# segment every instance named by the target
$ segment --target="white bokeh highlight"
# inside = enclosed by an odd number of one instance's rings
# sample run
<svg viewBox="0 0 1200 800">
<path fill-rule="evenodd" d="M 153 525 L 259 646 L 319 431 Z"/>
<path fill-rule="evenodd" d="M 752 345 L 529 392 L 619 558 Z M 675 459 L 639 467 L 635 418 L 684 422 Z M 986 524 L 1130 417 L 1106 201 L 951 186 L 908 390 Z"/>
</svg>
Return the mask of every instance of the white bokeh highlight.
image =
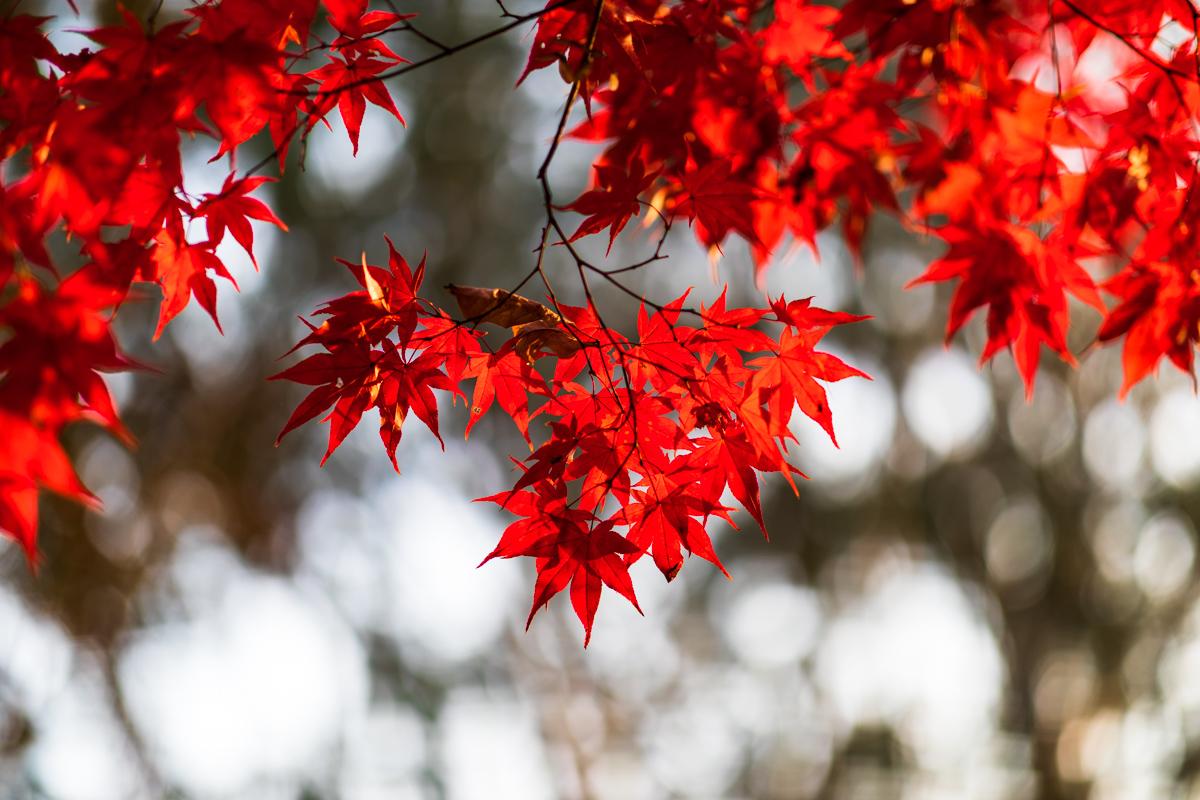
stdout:
<svg viewBox="0 0 1200 800">
<path fill-rule="evenodd" d="M 770 668 L 799 663 L 815 647 L 822 620 L 820 602 L 812 590 L 781 582 L 751 583 L 736 594 L 719 621 L 719 629 L 727 643 L 741 662 L 757 668 Z"/>
<path fill-rule="evenodd" d="M 520 591 L 525 588 L 519 562 L 492 562 L 478 569 L 481 559 L 494 548 L 501 530 L 512 519 L 490 512 L 492 506 L 472 503 L 470 499 L 431 480 L 410 476 L 393 482 L 371 501 L 391 522 L 393 539 L 387 561 L 390 627 L 401 644 L 407 646 L 411 655 L 423 654 L 433 659 L 459 663 L 482 654 L 506 628 L 514 627 L 521 613 Z"/>
<path fill-rule="evenodd" d="M 941 458 L 961 458 L 975 453 L 986 441 L 993 419 L 992 395 L 987 380 L 970 357 L 957 348 L 930 348 L 921 354 L 909 369 L 902 392 L 902 407 L 906 421 L 916 436 L 928 449 Z"/>
<path fill-rule="evenodd" d="M 120 665 L 120 680 L 130 698 L 131 713 L 167 774 L 189 790 L 202 795 L 232 794 L 260 781 L 319 779 L 331 768 L 331 756 L 350 718 L 364 713 L 367 702 L 366 656 L 350 631 L 320 602 L 305 596 L 287 581 L 250 572 L 224 550 L 198 546 L 187 565 L 176 571 L 176 584 L 190 610 L 187 618 L 146 628 L 132 641 Z"/>
<path fill-rule="evenodd" d="M 404 147 L 405 131 L 391 114 L 368 102 L 361 125 L 358 151 L 355 155 L 339 111 L 333 110 L 326 119 L 330 126 L 317 125 L 309 137 L 305 167 L 315 180 L 315 186 L 309 187 L 315 197 L 324 193 L 345 200 L 354 200 L 367 194 L 378 186 L 390 174 L 390 165 Z M 403 98 L 393 93 L 393 99 L 404 116 Z"/>
<path fill-rule="evenodd" d="M 1155 471 L 1164 481 L 1176 488 L 1185 489 L 1195 486 L 1200 480 L 1200 399 L 1192 389 L 1180 387 L 1169 391 L 1159 399 L 1151 415 L 1149 440 L 1151 461 Z"/>
<path fill-rule="evenodd" d="M 879 581 L 832 618 L 816 655 L 816 679 L 847 732 L 860 724 L 883 723 L 892 725 L 915 751 L 918 762 L 929 767 L 949 768 L 983 745 L 995 729 L 1004 680 L 1004 665 L 995 637 L 955 580 L 933 564 L 918 563 L 885 569 Z"/>
<path fill-rule="evenodd" d="M 1111 398 L 1101 402 L 1088 413 L 1083 432 L 1083 457 L 1088 473 L 1097 484 L 1113 492 L 1122 493 L 1137 493 L 1143 482 L 1144 458 L 1146 431 L 1140 414 L 1131 403 L 1123 403 Z"/>
<path fill-rule="evenodd" d="M 530 708 L 512 697 L 492 696 L 475 689 L 456 689 L 449 694 L 439 717 L 438 755 L 443 766 L 448 800 L 474 800 L 478 798 L 548 800 L 558 796 L 549 777 L 549 769 L 536 718 Z"/>
</svg>

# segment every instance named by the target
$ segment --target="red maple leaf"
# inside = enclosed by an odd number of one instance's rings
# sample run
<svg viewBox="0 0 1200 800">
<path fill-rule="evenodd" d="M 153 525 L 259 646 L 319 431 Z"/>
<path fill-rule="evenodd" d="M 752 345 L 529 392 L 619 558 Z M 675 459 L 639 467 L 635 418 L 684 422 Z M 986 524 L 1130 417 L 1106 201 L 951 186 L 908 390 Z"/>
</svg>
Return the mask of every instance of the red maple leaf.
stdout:
<svg viewBox="0 0 1200 800">
<path fill-rule="evenodd" d="M 198 245 L 188 243 L 185 239 L 181 224 L 177 222 L 162 229 L 155 237 L 155 247 L 150 251 L 149 264 L 142 269 L 141 279 L 159 283 L 164 297 L 154 338 L 159 338 L 168 323 L 183 310 L 193 295 L 220 330 L 216 307 L 217 297 L 216 284 L 209 275 L 210 271 L 232 283 L 237 288 L 236 281 L 213 251 L 211 242 Z"/>
<path fill-rule="evenodd" d="M 837 443 L 831 412 L 824 387 L 818 381 L 835 382 L 850 377 L 862 377 L 870 379 L 868 375 L 828 353 L 816 351 L 814 347 L 829 329 L 820 327 L 794 334 L 790 327 L 782 332 L 777 355 L 756 359 L 751 363 L 759 368 L 752 379 L 757 388 L 769 390 L 769 405 L 775 424 L 786 427 L 794 407 L 798 406 L 804 414 L 820 424 L 836 447 Z"/>
<path fill-rule="evenodd" d="M 100 503 L 79 481 L 65 452 L 51 431 L 37 427 L 22 416 L 0 408 L 0 429 L 5 433 L 0 439 L 0 530 L 15 538 L 22 546 L 31 565 L 37 564 L 36 538 L 38 514 L 38 489 L 44 488 L 96 508 Z"/>
<path fill-rule="evenodd" d="M 643 551 L 626 556 L 626 562 L 633 563 L 645 552 L 651 553 L 656 565 L 669 582 L 673 580 L 683 565 L 682 549 L 711 562 L 728 578 L 728 573 L 717 557 L 704 525 L 709 516 L 715 514 L 727 520 L 726 508 L 701 496 L 698 472 L 686 468 L 687 459 L 679 459 L 675 468 L 668 472 L 652 473 L 643 479 L 644 488 L 636 490 L 634 499 L 623 506 L 620 519 L 631 526 L 626 538 Z"/>
<path fill-rule="evenodd" d="M 499 496 L 485 499 L 500 502 L 507 510 L 527 517 L 515 522 L 506 529 L 497 547 L 481 562 L 480 566 L 494 558 L 532 557 L 536 558 L 537 576 L 531 610 L 526 623 L 527 629 L 538 611 L 569 585 L 572 605 L 585 630 L 585 648 L 589 642 L 602 590 L 605 585 L 622 595 L 641 613 L 626 563 L 621 556 L 637 552 L 637 546 L 615 532 L 611 521 L 597 522 L 590 513 L 567 507 L 560 497 L 538 497 L 532 492 L 521 492 L 514 498 L 499 500 Z"/>
<path fill-rule="evenodd" d="M 562 207 L 587 216 L 571 237 L 571 241 L 609 228 L 609 253 L 616 238 L 632 216 L 638 215 L 640 208 L 640 195 L 652 185 L 656 176 L 644 174 L 644 166 L 639 162 L 635 162 L 628 171 L 614 165 L 600 164 L 595 166 L 597 187 L 586 192 L 569 205 Z"/>
<path fill-rule="evenodd" d="M 757 241 L 752 204 L 759 198 L 756 187 L 732 177 L 729 164 L 719 161 L 715 161 L 681 176 L 682 189 L 675 208 L 676 213 L 683 215 L 696 224 L 698 238 L 709 247 L 719 245 L 729 233 L 735 232 L 752 242 Z"/>
<path fill-rule="evenodd" d="M 252 177 L 235 181 L 235 176 L 231 173 L 226 180 L 220 192 L 205 194 L 204 199 L 195 209 L 194 216 L 204 217 L 209 242 L 214 246 L 222 240 L 227 229 L 251 258 L 257 268 L 257 263 L 253 253 L 253 230 L 248 219 L 256 219 L 274 224 L 286 231 L 287 227 L 262 201 L 248 196 L 250 192 L 273 179 L 262 177 Z"/>
<path fill-rule="evenodd" d="M 497 353 L 481 353 L 473 357 L 465 375 L 475 379 L 474 391 L 471 403 L 471 415 L 466 427 L 466 436 L 497 400 L 501 407 L 512 419 L 526 441 L 530 441 L 528 430 L 530 417 L 528 403 L 530 394 L 550 395 L 544 380 L 527 361 L 519 356 L 514 348 L 513 340 L 509 340 Z"/>
<path fill-rule="evenodd" d="M 339 110 L 353 148 L 353 154 L 357 154 L 362 121 L 368 101 L 390 113 L 403 125 L 404 121 L 387 89 L 377 76 L 403 59 L 351 54 L 344 57 L 331 54 L 329 63 L 309 73 L 308 76 L 317 82 L 318 88 L 312 99 L 312 108 L 307 127 L 311 129 L 318 120 L 322 121 L 335 105 Z"/>
</svg>

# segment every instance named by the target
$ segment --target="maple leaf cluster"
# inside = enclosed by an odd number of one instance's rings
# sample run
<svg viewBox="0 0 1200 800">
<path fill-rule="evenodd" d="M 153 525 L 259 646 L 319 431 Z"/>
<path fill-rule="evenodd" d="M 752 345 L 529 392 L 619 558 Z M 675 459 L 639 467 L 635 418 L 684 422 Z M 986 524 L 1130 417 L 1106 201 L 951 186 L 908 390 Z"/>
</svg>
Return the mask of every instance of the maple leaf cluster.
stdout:
<svg viewBox="0 0 1200 800">
<path fill-rule="evenodd" d="M 237 174 L 232 167 L 234 151 L 261 131 L 269 130 L 282 166 L 289 141 L 320 123 L 337 104 L 352 141 L 356 142 L 366 100 L 398 115 L 386 90 L 373 76 L 402 60 L 373 35 L 403 19 L 393 12 L 367 11 L 366 0 L 323 0 L 337 38 L 327 45 L 309 38 L 318 7 L 316 0 L 226 0 L 195 5 L 182 20 L 154 28 L 124 11 L 124 24 L 86 32 L 94 46 L 75 53 L 60 53 L 45 35 L 46 18 L 10 13 L 0 19 L 0 321 L 0 420 L 0 530 L 21 542 L 31 561 L 36 560 L 37 494 L 39 486 L 86 502 L 95 502 L 76 477 L 58 440 L 63 427 L 77 420 L 93 420 L 130 442 L 101 374 L 136 367 L 119 349 L 111 330 L 112 316 L 139 282 L 157 284 L 163 295 L 155 337 L 194 299 L 217 321 L 217 278 L 234 281 L 216 250 L 227 234 L 253 256 L 252 219 L 285 226 L 255 194 L 269 178 Z M 198 197 L 188 192 L 182 165 L 181 138 L 199 135 L 216 141 L 215 159 L 229 153 L 231 169 L 220 191 Z M 47 239 L 63 233 L 83 264 L 64 277 L 64 265 L 51 257 Z"/>
<path fill-rule="evenodd" d="M 296 347 L 320 346 L 320 350 L 273 377 L 313 386 L 279 436 L 320 415 L 329 423 L 327 458 L 370 409 L 378 410 L 381 438 L 393 463 L 405 420 L 411 412 L 441 440 L 435 389 L 466 400 L 465 381 L 472 383 L 467 431 L 497 403 L 529 442 L 531 422 L 540 417 L 551 434 L 528 456 L 512 489 L 486 499 L 522 518 L 506 529 L 498 545 L 484 560 L 525 556 L 535 559 L 538 576 L 530 618 L 556 594 L 569 586 L 572 604 L 589 638 L 603 585 L 638 605 L 627 567 L 647 553 L 669 581 L 682 569 L 684 551 L 721 566 L 704 526 L 711 516 L 732 522 L 721 500 L 727 488 L 765 532 L 757 473 L 800 474 L 785 458 L 794 407 L 834 434 L 831 414 L 822 383 L 864 374 L 815 346 L 832 327 L 862 318 L 818 309 L 806 301 L 775 300 L 770 309 L 727 308 L 724 294 L 711 306 L 687 312 L 696 325 L 683 324 L 684 296 L 652 313 L 642 305 L 635 338 L 629 339 L 605 325 L 594 307 L 547 306 L 507 291 L 450 285 L 462 318 L 458 319 L 418 295 L 426 264 L 413 268 L 389 243 L 388 267 L 344 262 L 363 288 L 318 308 L 322 320 Z M 492 347 L 480 325 L 511 329 L 511 335 L 498 347 Z M 543 358 L 554 360 L 548 376 L 534 368 Z M 774 336 L 759 329 L 764 324 L 777 329 Z"/>
<path fill-rule="evenodd" d="M 1193 197 L 1200 137 L 1200 14 L 1189 0 L 854 0 L 835 7 L 802 0 L 553 0 L 509 23 L 457 46 L 440 45 L 429 63 L 535 19 L 531 51 L 523 74 L 555 66 L 568 88 L 560 123 L 538 172 L 547 218 L 533 268 L 513 290 L 451 286 L 457 315 L 419 294 L 426 263 L 413 267 L 390 246 L 387 267 L 347 262 L 361 289 L 325 304 L 297 347 L 321 348 L 275 377 L 311 386 L 282 433 L 322 416 L 330 424 L 326 459 L 372 408 L 392 463 L 410 412 L 438 436 L 438 393 L 469 402 L 467 432 L 497 404 L 532 447 L 511 490 L 486 498 L 517 516 L 489 557 L 532 558 L 537 571 L 531 616 L 566 588 L 588 638 L 604 586 L 638 604 L 627 567 L 647 555 L 670 581 L 688 552 L 722 568 L 705 529 L 711 518 L 729 519 L 731 497 L 762 527 L 759 473 L 798 474 L 787 458 L 795 408 L 835 437 L 823 383 L 863 374 L 816 346 L 831 328 L 860 318 L 781 298 L 756 309 L 653 302 L 622 284 L 623 274 L 657 264 L 671 227 L 685 225 L 715 254 L 733 237 L 748 243 L 758 274 L 789 239 L 816 248 L 817 234 L 836 223 L 857 255 L 874 214 L 886 212 L 945 250 L 914 283 L 954 282 L 946 338 L 986 311 L 985 360 L 1008 348 L 1030 393 L 1044 346 L 1073 364 L 1068 338 L 1074 303 L 1100 315 L 1098 341 L 1124 340 L 1124 393 L 1166 359 L 1190 373 L 1200 332 L 1200 202 Z M 88 500 L 56 439 L 64 424 L 87 417 L 127 437 L 99 373 L 132 366 L 113 341 L 109 319 L 137 281 L 158 283 L 163 293 L 158 332 L 194 298 L 216 319 L 216 277 L 230 278 L 215 249 L 226 234 L 251 251 L 253 220 L 283 225 L 254 193 L 268 178 L 232 171 L 220 192 L 196 198 L 186 192 L 179 153 L 181 133 L 211 136 L 221 157 L 264 131 L 282 168 L 290 143 L 338 110 L 356 150 L 365 105 L 371 102 L 400 118 L 381 79 L 407 70 L 384 36 L 416 29 L 398 10 L 371 10 L 364 0 L 211 0 L 157 30 L 135 19 L 89 33 L 98 49 L 61 55 L 42 34 L 43 19 L 14 15 L 0 21 L 0 286 L 0 410 L 6 431 L 0 480 L 0 526 L 34 552 L 38 487 Z M 662 232 L 652 257 L 608 269 L 583 256 L 578 241 L 603 236 L 608 245 L 643 211 Z M 597 143 L 592 184 L 570 203 L 557 203 L 547 175 L 560 141 L 567 136 Z M 642 302 L 631 336 L 607 325 L 588 281 L 603 280 Z M 588 303 L 580 308 L 559 303 L 543 256 L 554 246 L 570 254 Z M 66 232 L 87 263 L 62 279 L 47 254 L 45 239 Z M 548 305 L 515 293 L 535 277 L 547 289 Z M 321 8 L 336 38 L 316 43 L 311 32 Z M 582 216 L 572 232 L 563 214 Z"/>
</svg>

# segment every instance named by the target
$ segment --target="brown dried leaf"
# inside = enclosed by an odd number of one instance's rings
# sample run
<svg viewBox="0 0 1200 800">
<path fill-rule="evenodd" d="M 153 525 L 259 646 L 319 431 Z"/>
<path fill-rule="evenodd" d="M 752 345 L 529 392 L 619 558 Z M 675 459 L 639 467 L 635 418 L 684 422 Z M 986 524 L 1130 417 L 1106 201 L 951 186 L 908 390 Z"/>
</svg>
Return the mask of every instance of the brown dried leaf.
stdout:
<svg viewBox="0 0 1200 800">
<path fill-rule="evenodd" d="M 446 287 L 455 297 L 463 316 L 470 321 L 485 322 L 507 327 L 516 328 L 522 325 L 537 322 L 557 323 L 558 315 L 551 309 L 540 303 L 502 289 L 491 289 L 450 284 Z"/>
<path fill-rule="evenodd" d="M 531 364 L 544 350 L 560 357 L 569 357 L 579 351 L 581 345 L 577 339 L 557 324 L 536 321 L 515 328 L 514 348 L 523 360 Z"/>
</svg>

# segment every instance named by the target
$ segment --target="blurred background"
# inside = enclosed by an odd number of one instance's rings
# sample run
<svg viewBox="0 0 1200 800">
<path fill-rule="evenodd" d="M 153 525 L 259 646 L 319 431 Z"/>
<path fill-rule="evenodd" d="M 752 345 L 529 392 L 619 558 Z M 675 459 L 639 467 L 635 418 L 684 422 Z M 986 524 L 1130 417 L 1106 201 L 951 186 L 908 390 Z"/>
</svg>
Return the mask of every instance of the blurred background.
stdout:
<svg viewBox="0 0 1200 800">
<path fill-rule="evenodd" d="M 1187 377 L 1166 372 L 1118 402 L 1119 351 L 1090 348 L 1075 372 L 1048 358 L 1029 404 L 1007 355 L 979 370 L 980 321 L 944 348 L 945 295 L 930 288 L 901 291 L 937 253 L 887 218 L 874 221 L 859 271 L 836 234 L 820 239 L 820 263 L 805 248 L 780 249 L 765 288 L 875 318 L 836 332 L 827 346 L 875 377 L 829 387 L 841 448 L 835 451 L 815 424 L 797 414 L 798 461 L 810 476 L 797 499 L 780 480 L 764 486 L 772 541 L 714 523 L 711 533 L 733 582 L 697 559 L 668 587 L 647 558 L 632 570 L 646 618 L 607 594 L 588 651 L 568 603 L 560 597 L 524 632 L 533 565 L 506 561 L 475 569 L 509 520 L 474 499 L 512 484 L 508 454 L 524 451 L 512 422 L 496 411 L 463 443 L 464 408 L 442 407 L 446 452 L 418 425 L 407 426 L 396 476 L 369 421 L 320 469 L 325 427 L 312 425 L 271 446 L 303 388 L 264 381 L 304 330 L 295 317 L 355 286 L 333 257 L 384 259 L 385 232 L 410 259 L 429 252 L 429 295 L 448 305 L 444 282 L 504 287 L 530 267 L 542 216 L 535 176 L 566 89 L 552 69 L 513 89 L 531 38 L 525 28 L 403 77 L 391 86 L 408 128 L 369 107 L 356 160 L 342 129 L 317 130 L 267 199 L 292 230 L 255 226 L 260 275 L 228 237 L 222 252 L 243 290 L 219 289 L 224 337 L 194 304 L 152 345 L 155 300 L 126 305 L 120 318 L 124 348 L 162 373 L 112 376 L 111 385 L 140 446 L 131 451 L 97 430 L 78 426 L 69 437 L 83 479 L 105 502 L 100 515 L 48 497 L 43 504 L 43 571 L 32 577 L 15 545 L 0 550 L 0 797 L 81 800 L 172 797 L 271 800 L 405 800 L 409 798 L 1200 798 L 1200 599 L 1195 578 L 1200 475 L 1200 404 Z M 720 292 L 703 251 L 680 229 L 665 261 L 633 285 L 662 301 L 695 284 L 705 300 Z M 405 1 L 429 35 L 457 42 L 500 24 L 497 5 L 486 0 Z M 79 17 L 58 0 L 24 3 L 23 10 L 63 15 L 52 24 L 61 50 L 86 45 L 75 31 L 116 19 L 115 2 L 81 2 Z M 552 178 L 563 202 L 583 189 L 594 147 L 572 142 L 560 151 Z M 748 252 L 732 245 L 717 268 L 739 303 L 758 303 Z M 190 192 L 216 191 L 224 169 L 207 166 L 213 143 L 197 140 L 187 157 Z M 625 235 L 612 259 L 627 262 L 651 250 L 651 231 Z M 415 37 L 393 37 L 392 47 L 413 60 L 434 51 Z M 634 307 L 601 291 L 606 316 L 632 323 Z M 1081 309 L 1075 330 L 1082 351 L 1098 320 Z M 564 263 L 555 262 L 564 301 L 580 300 Z"/>
</svg>

